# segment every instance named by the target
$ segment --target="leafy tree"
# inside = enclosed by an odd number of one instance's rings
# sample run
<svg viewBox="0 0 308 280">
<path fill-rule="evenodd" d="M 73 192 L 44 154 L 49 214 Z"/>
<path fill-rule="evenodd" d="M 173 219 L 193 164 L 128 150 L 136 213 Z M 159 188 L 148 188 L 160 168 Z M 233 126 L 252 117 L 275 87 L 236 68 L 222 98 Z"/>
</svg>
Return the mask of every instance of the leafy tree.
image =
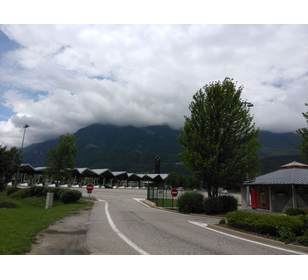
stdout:
<svg viewBox="0 0 308 280">
<path fill-rule="evenodd" d="M 167 185 L 171 185 L 172 187 L 176 187 L 177 185 L 177 180 L 178 174 L 175 172 L 173 171 L 169 173 L 167 178 L 166 178 L 165 182 Z"/>
<path fill-rule="evenodd" d="M 67 180 L 71 178 L 71 173 L 74 169 L 76 165 L 75 162 L 78 150 L 75 144 L 77 139 L 74 134 L 68 134 L 62 135 L 58 138 L 58 142 L 59 142 L 57 147 L 53 147 L 48 150 L 45 155 L 45 158 L 47 158 L 46 171 L 45 171 L 48 175 L 52 176 L 56 179 L 56 183 L 58 187 L 60 178 Z"/>
<path fill-rule="evenodd" d="M 16 147 L 13 147 L 9 149 L 11 150 L 7 150 L 7 146 L 2 147 L 1 143 L 0 145 L 0 191 L 3 191 L 7 183 L 11 181 L 13 176 L 16 174 L 19 167 L 22 161 L 21 154 Z"/>
<path fill-rule="evenodd" d="M 190 117 L 184 116 L 185 122 L 178 139 L 184 148 L 179 155 L 180 159 L 193 176 L 201 180 L 208 191 L 208 196 L 218 196 L 218 187 L 233 188 L 243 184 L 247 179 L 255 177 L 255 173 L 259 167 L 259 159 L 256 153 L 257 149 L 260 145 L 257 139 L 259 133 L 259 129 L 255 129 L 253 119 L 246 108 L 245 103 L 240 99 L 243 87 L 237 88 L 232 79 L 226 77 L 223 82 L 215 82 L 207 84 L 193 96 L 193 100 L 189 106 L 191 113 Z"/>
<path fill-rule="evenodd" d="M 300 156 L 306 160 L 308 160 L 308 128 L 302 128 L 295 131 L 301 136 L 301 142 L 298 146 L 300 152 Z M 308 123 L 308 110 L 306 113 L 302 113 L 302 114 L 307 121 L 307 125 Z M 308 103 L 305 103 L 305 106 L 308 106 Z"/>
</svg>

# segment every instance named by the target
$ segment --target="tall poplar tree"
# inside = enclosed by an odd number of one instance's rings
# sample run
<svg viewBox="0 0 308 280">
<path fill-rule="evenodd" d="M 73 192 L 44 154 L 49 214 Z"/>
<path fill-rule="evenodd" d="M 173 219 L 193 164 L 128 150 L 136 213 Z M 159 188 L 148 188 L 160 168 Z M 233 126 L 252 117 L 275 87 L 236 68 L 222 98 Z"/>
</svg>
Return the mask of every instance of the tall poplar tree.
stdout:
<svg viewBox="0 0 308 280">
<path fill-rule="evenodd" d="M 300 154 L 300 156 L 304 159 L 308 161 L 308 128 L 302 128 L 295 131 L 301 136 L 301 142 L 298 146 Z M 307 121 L 307 125 L 308 123 L 308 110 L 306 113 L 302 113 L 302 114 Z M 305 106 L 308 106 L 308 103 L 305 103 Z"/>
<path fill-rule="evenodd" d="M 181 133 L 178 137 L 178 141 L 182 144 L 183 149 L 179 155 L 180 159 L 186 167 L 194 176 L 202 181 L 203 185 L 207 187 L 209 196 L 218 196 L 218 187 L 229 189 L 240 186 L 247 180 L 255 177 L 260 164 L 258 156 L 256 154 L 257 149 L 260 145 L 258 139 L 259 131 L 252 122 L 253 118 L 250 114 L 241 98 L 243 87 L 236 88 L 233 79 L 225 78 L 223 82 L 220 81 L 207 84 L 193 96 L 193 100 L 189 106 L 191 117 L 184 116 L 185 120 L 184 126 L 180 129 Z"/>
<path fill-rule="evenodd" d="M 75 144 L 77 139 L 74 134 L 67 134 L 59 136 L 58 141 L 59 142 L 57 147 L 53 147 L 48 150 L 45 155 L 45 158 L 47 158 L 46 170 L 45 172 L 49 175 L 55 177 L 57 186 L 61 178 L 64 177 L 67 181 L 70 177 L 72 172 L 76 166 L 75 160 L 77 155 L 78 150 Z"/>
</svg>

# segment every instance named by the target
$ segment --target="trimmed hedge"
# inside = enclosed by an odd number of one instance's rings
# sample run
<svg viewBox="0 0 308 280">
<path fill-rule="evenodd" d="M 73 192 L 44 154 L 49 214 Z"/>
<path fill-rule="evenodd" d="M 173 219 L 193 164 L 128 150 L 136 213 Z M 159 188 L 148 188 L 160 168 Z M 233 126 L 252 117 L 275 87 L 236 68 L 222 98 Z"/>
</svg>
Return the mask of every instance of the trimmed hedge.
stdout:
<svg viewBox="0 0 308 280">
<path fill-rule="evenodd" d="M 0 208 L 19 208 L 19 207 L 12 199 L 5 197 L 0 197 Z"/>
<path fill-rule="evenodd" d="M 220 197 L 209 197 L 205 199 L 204 198 L 203 204 L 204 212 L 208 215 L 212 214 L 216 214 L 223 213 L 224 206 L 222 200 L 221 202 Z"/>
<path fill-rule="evenodd" d="M 19 190 L 21 189 L 15 186 L 13 186 L 8 188 L 7 189 L 7 196 L 9 196 L 13 193 L 18 191 Z"/>
<path fill-rule="evenodd" d="M 61 192 L 60 198 L 61 200 L 64 204 L 73 203 L 77 203 L 82 196 L 82 193 L 80 191 L 76 190 L 63 190 L 65 191 Z"/>
<path fill-rule="evenodd" d="M 305 210 L 304 210 L 300 208 L 288 208 L 287 210 L 286 208 L 285 214 L 288 215 L 293 216 L 300 215 L 304 215 L 306 214 Z"/>
<path fill-rule="evenodd" d="M 203 208 L 203 195 L 197 192 L 185 192 L 185 193 L 180 196 L 179 195 L 178 202 L 179 211 L 183 213 L 201 213 L 204 211 Z"/>
<path fill-rule="evenodd" d="M 223 206 L 223 212 L 225 213 L 233 211 L 236 211 L 238 208 L 238 200 L 234 196 L 228 195 L 222 195 L 224 196 L 219 196 L 219 200 L 222 202 Z"/>
<path fill-rule="evenodd" d="M 295 216 L 289 216 L 266 214 L 257 214 L 249 212 L 243 211 L 234 211 L 228 213 L 227 216 L 228 225 L 232 227 L 263 234 L 268 234 L 274 236 L 279 236 L 277 228 L 282 227 L 289 228 L 296 236 L 300 235 L 305 226 L 304 222 Z"/>
<path fill-rule="evenodd" d="M 31 196 L 30 192 L 30 188 L 24 188 L 26 189 L 21 189 L 11 194 L 9 197 L 13 199 L 23 199 Z"/>
</svg>

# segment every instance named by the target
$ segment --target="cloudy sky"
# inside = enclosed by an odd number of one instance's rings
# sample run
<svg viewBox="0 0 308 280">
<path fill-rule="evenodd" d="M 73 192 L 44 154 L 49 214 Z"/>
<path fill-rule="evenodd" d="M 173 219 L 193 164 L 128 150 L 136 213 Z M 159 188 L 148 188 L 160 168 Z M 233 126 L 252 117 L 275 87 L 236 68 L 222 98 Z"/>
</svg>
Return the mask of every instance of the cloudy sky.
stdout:
<svg viewBox="0 0 308 280">
<path fill-rule="evenodd" d="M 269 25 L 253 24 L 224 24 L 220 25 L 212 24 L 152 24 L 104 24 L 94 25 L 17 24 L 13 25 L 0 25 L 0 144 L 21 147 L 24 124 L 28 124 L 24 146 L 58 137 L 60 134 L 76 132 L 80 128 L 96 123 L 106 124 L 143 126 L 165 124 L 175 128 L 183 127 L 185 115 L 189 115 L 188 107 L 193 95 L 206 84 L 229 77 L 245 87 L 241 98 L 255 104 L 251 109 L 257 128 L 274 132 L 292 132 L 307 125 L 301 113 L 308 109 L 304 104 L 308 102 L 308 25 L 297 24 Z"/>
</svg>

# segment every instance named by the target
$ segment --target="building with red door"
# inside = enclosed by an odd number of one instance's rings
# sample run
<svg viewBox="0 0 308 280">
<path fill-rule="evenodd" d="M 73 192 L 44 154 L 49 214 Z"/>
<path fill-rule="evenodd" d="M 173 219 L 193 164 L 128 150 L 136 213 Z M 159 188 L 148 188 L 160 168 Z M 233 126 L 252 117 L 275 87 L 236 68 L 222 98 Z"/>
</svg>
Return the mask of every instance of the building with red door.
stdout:
<svg viewBox="0 0 308 280">
<path fill-rule="evenodd" d="M 251 197 L 251 209 L 262 209 L 269 210 L 269 212 L 283 212 L 288 208 L 293 207 L 297 208 L 308 209 L 308 165 L 300 163 L 294 161 L 294 162 L 282 166 L 279 170 L 257 177 L 252 182 L 246 183 L 241 189 L 241 195 L 242 207 L 243 209 L 247 208 L 247 186 L 249 186 Z"/>
</svg>

